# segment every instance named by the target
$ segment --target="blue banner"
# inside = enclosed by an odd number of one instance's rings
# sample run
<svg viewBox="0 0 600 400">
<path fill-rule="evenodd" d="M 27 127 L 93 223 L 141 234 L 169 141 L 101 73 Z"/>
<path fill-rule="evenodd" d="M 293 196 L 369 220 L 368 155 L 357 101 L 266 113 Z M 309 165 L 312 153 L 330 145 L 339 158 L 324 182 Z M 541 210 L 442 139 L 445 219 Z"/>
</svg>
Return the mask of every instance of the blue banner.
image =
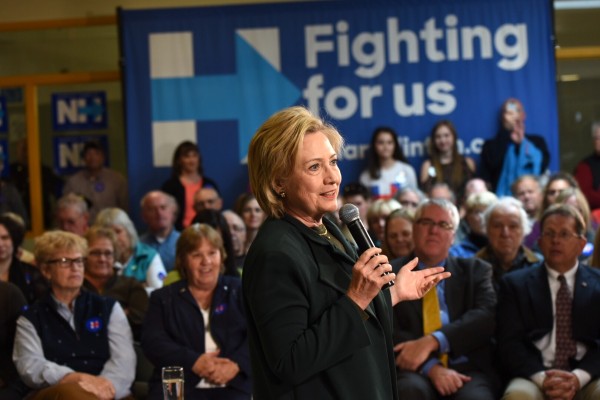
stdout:
<svg viewBox="0 0 600 400">
<path fill-rule="evenodd" d="M 248 183 L 245 161 L 249 141 L 260 124 L 275 111 L 296 104 L 303 104 L 333 123 L 345 137 L 347 145 L 340 164 L 345 183 L 356 180 L 366 165 L 364 157 L 374 127 L 384 125 L 395 127 L 406 155 L 417 171 L 427 154 L 424 143 L 433 124 L 442 118 L 454 121 L 465 153 L 477 160 L 484 140 L 493 136 L 499 127 L 499 109 L 505 98 L 519 97 L 527 113 L 526 131 L 544 136 L 551 152 L 551 170 L 558 168 L 558 132 L 551 2 L 546 0 L 428 0 L 394 2 L 376 1 L 339 1 L 151 10 L 121 11 L 130 188 L 133 210 L 144 192 L 159 187 L 169 175 L 173 150 L 180 141 L 189 139 L 198 143 L 204 160 L 205 174 L 217 181 L 229 206 Z"/>
</svg>

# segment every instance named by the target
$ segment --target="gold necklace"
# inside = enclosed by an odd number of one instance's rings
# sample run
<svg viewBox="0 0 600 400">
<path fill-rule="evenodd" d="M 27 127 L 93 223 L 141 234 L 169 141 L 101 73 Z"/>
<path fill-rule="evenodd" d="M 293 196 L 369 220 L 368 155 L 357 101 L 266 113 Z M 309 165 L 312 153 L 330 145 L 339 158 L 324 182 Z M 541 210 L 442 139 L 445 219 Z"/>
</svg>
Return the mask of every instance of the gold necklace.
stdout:
<svg viewBox="0 0 600 400">
<path fill-rule="evenodd" d="M 321 236 L 323 236 L 329 240 L 331 240 L 331 237 L 325 225 L 323 224 L 320 225 L 316 227 L 317 233 Z"/>
</svg>

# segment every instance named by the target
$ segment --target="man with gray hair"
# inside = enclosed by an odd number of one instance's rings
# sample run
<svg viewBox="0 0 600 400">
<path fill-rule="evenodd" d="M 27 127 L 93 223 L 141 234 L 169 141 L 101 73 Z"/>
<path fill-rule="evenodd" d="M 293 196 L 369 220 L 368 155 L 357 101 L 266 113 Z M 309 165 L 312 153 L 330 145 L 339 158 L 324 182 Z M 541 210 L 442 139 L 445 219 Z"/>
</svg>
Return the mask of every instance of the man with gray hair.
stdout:
<svg viewBox="0 0 600 400">
<path fill-rule="evenodd" d="M 74 193 L 68 193 L 60 198 L 57 202 L 55 213 L 56 226 L 61 230 L 73 233 L 83 237 L 87 231 L 89 226 L 90 215 L 88 211 L 88 205 L 83 197 Z"/>
<path fill-rule="evenodd" d="M 474 255 L 492 265 L 494 284 L 496 288 L 499 281 L 505 273 L 529 267 L 541 261 L 541 257 L 523 245 L 523 239 L 531 230 L 528 220 L 527 214 L 520 201 L 512 197 L 503 197 L 487 208 L 483 214 L 484 229 L 488 238 L 488 244 Z"/>
<path fill-rule="evenodd" d="M 455 205 L 445 199 L 429 199 L 420 204 L 416 209 L 413 231 L 414 253 L 405 258 L 395 259 L 391 263 L 395 272 L 408 260 L 418 256 L 419 262 L 418 268 L 428 268 L 442 265 L 452 276 L 427 293 L 423 299 L 398 303 L 394 308 L 394 332 L 399 398 L 435 400 L 451 396 L 458 399 L 495 399 L 499 386 L 492 363 L 492 336 L 494 332 L 496 296 L 492 284 L 492 272 L 490 264 L 474 258 L 467 259 L 449 256 L 449 252 L 459 220 L 459 214 Z"/>
<path fill-rule="evenodd" d="M 149 229 L 139 238 L 141 242 L 146 244 L 153 248 L 158 252 L 167 272 L 173 270 L 175 263 L 176 243 L 181 233 L 176 230 L 174 226 L 178 209 L 176 201 L 174 197 L 164 192 L 156 190 L 147 193 L 140 202 L 142 219 Z"/>
<path fill-rule="evenodd" d="M 596 121 L 592 125 L 591 133 L 593 149 L 593 153 L 589 156 L 579 162 L 575 170 L 574 175 L 581 189 L 588 201 L 591 210 L 600 209 L 600 121 Z"/>
</svg>

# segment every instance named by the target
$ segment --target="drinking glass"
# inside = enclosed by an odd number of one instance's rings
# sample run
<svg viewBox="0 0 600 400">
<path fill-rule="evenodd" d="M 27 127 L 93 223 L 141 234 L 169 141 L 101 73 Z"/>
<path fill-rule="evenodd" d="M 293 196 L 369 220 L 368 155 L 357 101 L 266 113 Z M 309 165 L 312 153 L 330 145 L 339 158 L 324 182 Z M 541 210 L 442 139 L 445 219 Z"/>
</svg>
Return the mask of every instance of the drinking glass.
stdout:
<svg viewBox="0 0 600 400">
<path fill-rule="evenodd" d="M 184 374 L 183 367 L 177 366 L 168 366 L 162 368 L 162 376 L 163 390 L 164 400 L 184 400 Z"/>
</svg>

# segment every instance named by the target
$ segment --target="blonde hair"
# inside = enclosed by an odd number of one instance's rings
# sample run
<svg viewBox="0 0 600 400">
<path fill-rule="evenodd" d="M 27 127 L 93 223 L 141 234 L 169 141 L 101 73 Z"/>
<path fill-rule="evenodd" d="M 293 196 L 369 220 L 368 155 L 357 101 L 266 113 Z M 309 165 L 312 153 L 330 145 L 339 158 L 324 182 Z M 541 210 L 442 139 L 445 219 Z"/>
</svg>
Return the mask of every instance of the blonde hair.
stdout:
<svg viewBox="0 0 600 400">
<path fill-rule="evenodd" d="M 187 263 L 187 255 L 196 250 L 202 241 L 205 240 L 218 249 L 221 255 L 221 268 L 220 273 L 224 272 L 225 266 L 224 262 L 227 255 L 225 251 L 222 237 L 220 233 L 209 225 L 201 223 L 195 223 L 184 229 L 179 238 L 176 245 L 175 268 L 183 279 L 187 279 L 187 273 L 186 269 Z"/>
<path fill-rule="evenodd" d="M 120 255 L 117 250 L 116 241 L 117 243 L 117 237 L 113 229 L 103 226 L 91 226 L 87 231 L 84 236 L 86 240 L 89 248 L 89 244 L 103 238 L 109 240 L 113 249 L 114 259 L 118 260 Z"/>
<path fill-rule="evenodd" d="M 306 135 L 311 133 L 322 132 L 329 140 L 336 153 L 340 154 L 343 146 L 343 138 L 335 128 L 310 112 L 306 107 L 294 106 L 280 111 L 271 116 L 256 132 L 250 144 L 248 154 L 248 169 L 251 187 L 260 206 L 269 217 L 281 218 L 284 213 L 284 207 L 280 193 L 276 193 L 275 186 L 278 180 L 283 180 L 292 174 L 300 148 Z"/>
<path fill-rule="evenodd" d="M 83 256 L 87 256 L 87 243 L 85 239 L 75 234 L 64 231 L 56 230 L 54 231 L 48 231 L 44 233 L 35 240 L 34 251 L 34 256 L 38 264 L 43 264 L 49 260 L 53 259 L 58 251 L 67 250 L 79 251 Z"/>
</svg>

